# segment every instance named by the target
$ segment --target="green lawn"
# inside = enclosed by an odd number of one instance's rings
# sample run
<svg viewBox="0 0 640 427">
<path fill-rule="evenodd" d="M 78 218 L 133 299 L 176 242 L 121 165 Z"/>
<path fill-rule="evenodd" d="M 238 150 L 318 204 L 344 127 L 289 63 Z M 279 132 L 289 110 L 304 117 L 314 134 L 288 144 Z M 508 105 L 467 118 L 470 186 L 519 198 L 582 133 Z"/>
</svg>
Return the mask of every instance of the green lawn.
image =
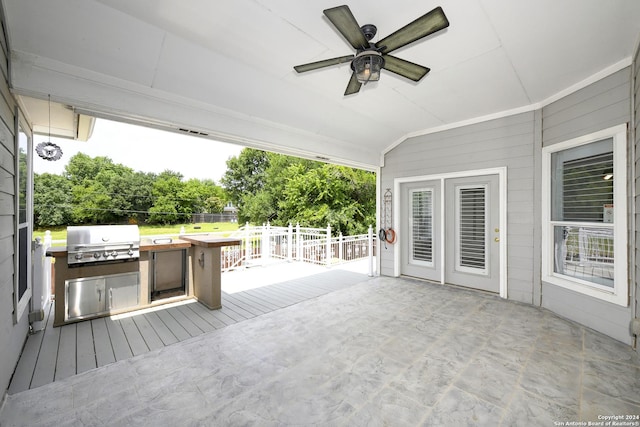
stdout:
<svg viewBox="0 0 640 427">
<path fill-rule="evenodd" d="M 182 224 L 165 226 L 155 225 L 143 225 L 139 226 L 140 236 L 160 235 L 165 235 L 178 236 L 182 227 L 184 227 L 186 233 L 211 232 L 232 232 L 238 229 L 238 223 L 209 223 L 205 224 Z M 67 231 L 65 227 L 52 227 L 54 228 L 36 229 L 33 234 L 34 238 L 39 236 L 44 237 L 46 229 L 52 232 L 52 240 L 66 240 Z M 64 244 L 53 244 L 59 246 Z"/>
</svg>

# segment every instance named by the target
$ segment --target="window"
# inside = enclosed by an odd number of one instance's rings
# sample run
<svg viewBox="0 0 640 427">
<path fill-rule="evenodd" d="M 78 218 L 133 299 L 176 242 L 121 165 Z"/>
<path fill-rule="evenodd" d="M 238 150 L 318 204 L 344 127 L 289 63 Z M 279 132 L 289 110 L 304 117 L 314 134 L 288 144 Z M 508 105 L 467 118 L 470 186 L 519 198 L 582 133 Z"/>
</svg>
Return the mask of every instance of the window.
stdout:
<svg viewBox="0 0 640 427">
<path fill-rule="evenodd" d="M 627 262 L 627 231 L 626 124 L 543 148 L 543 279 L 550 283 L 624 306 L 628 305 Z"/>
<path fill-rule="evenodd" d="M 17 254 L 15 261 L 15 271 L 16 271 L 14 287 L 14 322 L 18 322 L 27 308 L 32 294 L 31 285 L 31 228 L 32 224 L 31 217 L 32 189 L 31 177 L 32 143 L 31 134 L 26 126 L 22 122 L 22 117 L 18 109 L 16 109 L 16 152 L 15 167 L 17 172 L 16 183 L 16 209 L 17 213 L 16 230 Z"/>
</svg>

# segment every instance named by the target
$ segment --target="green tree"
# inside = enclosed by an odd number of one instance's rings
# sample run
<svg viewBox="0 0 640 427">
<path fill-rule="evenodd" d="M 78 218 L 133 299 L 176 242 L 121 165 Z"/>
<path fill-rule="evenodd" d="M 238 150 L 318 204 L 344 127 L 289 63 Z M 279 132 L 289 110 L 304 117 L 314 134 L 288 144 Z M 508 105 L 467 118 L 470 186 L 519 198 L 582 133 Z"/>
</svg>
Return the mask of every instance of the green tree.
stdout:
<svg viewBox="0 0 640 427">
<path fill-rule="evenodd" d="M 299 222 L 306 226 L 325 228 L 328 223 L 337 231 L 341 231 L 345 234 L 364 233 L 370 224 L 375 224 L 375 175 L 370 172 L 277 154 L 260 152 L 252 149 L 244 149 L 238 157 L 230 159 L 227 163 L 228 168 L 222 181 L 231 199 L 239 209 L 239 220 L 258 224 L 268 221 L 275 225 L 286 225 L 290 222 Z"/>
<path fill-rule="evenodd" d="M 221 180 L 221 182 L 224 187 L 229 198 L 238 209 L 238 215 L 240 223 L 248 221 L 255 222 L 257 218 L 248 216 L 248 210 L 245 205 L 249 203 L 254 196 L 265 188 L 266 179 L 265 172 L 269 165 L 269 158 L 266 152 L 249 148 L 244 148 L 238 156 L 230 158 L 227 162 L 227 170 Z"/>
<path fill-rule="evenodd" d="M 70 224 L 72 220 L 72 203 L 71 184 L 68 179 L 60 175 L 46 173 L 41 174 L 34 174 L 34 193 L 33 198 L 34 220 L 36 227 L 45 227 L 60 226 Z"/>
</svg>

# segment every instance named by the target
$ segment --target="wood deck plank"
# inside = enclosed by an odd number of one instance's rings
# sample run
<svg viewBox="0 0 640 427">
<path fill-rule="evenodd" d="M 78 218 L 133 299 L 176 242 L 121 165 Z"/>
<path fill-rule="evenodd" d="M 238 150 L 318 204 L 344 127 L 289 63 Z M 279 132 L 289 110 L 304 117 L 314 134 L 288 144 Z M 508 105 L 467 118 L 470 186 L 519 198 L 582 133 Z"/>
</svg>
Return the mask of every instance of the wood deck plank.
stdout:
<svg viewBox="0 0 640 427">
<path fill-rule="evenodd" d="M 178 342 L 178 340 L 176 337 L 160 318 L 156 312 L 152 312 L 144 314 L 147 320 L 154 329 L 165 346 Z"/>
<path fill-rule="evenodd" d="M 193 304 L 189 304 L 185 306 L 189 308 L 189 309 L 193 311 L 217 329 L 224 328 L 222 327 L 228 326 L 220 320 L 215 316 L 213 315 L 212 310 L 208 309 L 201 304 L 197 303 Z"/>
<path fill-rule="evenodd" d="M 257 316 L 273 311 L 252 303 L 236 293 L 237 294 L 227 294 L 223 295 L 223 302 L 225 299 L 230 301 L 237 306 L 242 308 L 247 311 Z"/>
<path fill-rule="evenodd" d="M 276 304 L 285 307 L 299 302 L 298 299 L 294 298 L 289 295 L 284 294 L 274 288 L 272 290 L 271 285 L 263 288 L 257 288 L 250 291 L 257 295 L 267 298 L 272 301 Z"/>
<path fill-rule="evenodd" d="M 58 352 L 56 363 L 56 368 L 54 380 L 60 380 L 76 374 L 76 347 L 77 337 L 76 339 L 77 324 L 74 323 L 60 327 L 60 336 Z"/>
<path fill-rule="evenodd" d="M 121 325 L 132 352 L 134 356 L 146 353 L 149 349 L 142 335 L 134 321 L 131 317 L 130 317 L 119 320 Z"/>
<path fill-rule="evenodd" d="M 264 301 L 269 304 L 278 308 L 278 309 L 286 307 L 290 304 L 284 302 L 280 299 L 273 296 L 274 295 L 265 294 L 261 292 L 257 289 L 250 289 L 252 290 L 243 291 L 243 294 L 256 300 L 260 301 Z"/>
<path fill-rule="evenodd" d="M 106 323 L 105 318 L 92 319 L 90 323 L 91 323 L 93 334 L 93 338 L 96 357 L 96 362 L 98 367 L 104 366 L 108 364 L 113 363 L 116 361 L 112 344 L 108 329 Z"/>
<path fill-rule="evenodd" d="M 252 304 L 262 308 L 267 312 L 270 312 L 282 308 L 265 300 L 261 300 L 246 291 L 242 291 L 244 292 L 239 292 L 234 295 L 250 304 Z"/>
<path fill-rule="evenodd" d="M 109 318 L 105 318 L 105 322 L 108 330 L 112 345 L 114 354 L 116 361 L 124 360 L 132 357 L 133 354 L 121 325 L 119 321 Z"/>
<path fill-rule="evenodd" d="M 218 309 L 217 311 L 226 315 L 231 318 L 237 322 L 243 321 L 248 319 L 248 317 L 242 315 L 231 309 L 223 304 L 222 308 Z M 249 317 L 253 317 L 255 316 L 251 316 Z"/>
<path fill-rule="evenodd" d="M 47 315 L 44 329 L 28 337 L 24 347 L 9 387 L 8 393 L 12 394 L 29 389 L 34 373 L 44 335 L 49 322 L 53 322 L 52 310 L 53 304 L 50 304 L 50 309 Z"/>
<path fill-rule="evenodd" d="M 53 328 L 53 319 L 50 315 L 50 320 L 47 324 L 44 333 L 43 339 L 30 386 L 30 388 L 34 388 L 53 382 L 54 380 L 57 355 L 60 333 L 60 328 Z"/>
<path fill-rule="evenodd" d="M 77 324 L 76 337 L 76 347 L 77 351 L 76 356 L 76 372 L 81 373 L 93 369 L 97 367 L 95 347 L 91 322 L 81 322 Z"/>
<path fill-rule="evenodd" d="M 238 321 L 230 317 L 226 314 L 221 311 L 222 310 L 216 309 L 218 310 L 210 310 L 210 313 L 219 320 L 226 325 L 231 325 L 237 323 Z"/>
<path fill-rule="evenodd" d="M 205 333 L 213 331 L 216 329 L 215 327 L 201 316 L 191 309 L 189 306 L 195 304 L 190 304 L 186 305 L 183 305 L 176 307 L 181 313 L 198 327 L 201 331 Z"/>
<path fill-rule="evenodd" d="M 231 297 L 227 298 L 226 296 L 223 296 L 222 299 L 223 308 L 226 308 L 232 310 L 246 319 L 252 318 L 261 313 L 257 312 L 253 310 L 249 310 L 246 306 L 240 303 L 235 299 Z"/>
<path fill-rule="evenodd" d="M 165 345 L 157 333 L 144 315 L 141 315 L 132 317 L 149 350 L 153 350 L 161 348 L 165 346 Z"/>
<path fill-rule="evenodd" d="M 202 334 L 204 332 L 199 327 L 179 310 L 178 311 L 178 307 L 172 307 L 166 310 L 166 311 L 171 314 L 180 325 L 188 332 L 191 337 L 194 337 Z"/>
<path fill-rule="evenodd" d="M 187 339 L 191 337 L 191 336 L 179 322 L 170 314 L 165 310 L 161 310 L 156 313 L 163 323 L 167 326 L 177 339 L 178 341 L 182 341 Z"/>
</svg>

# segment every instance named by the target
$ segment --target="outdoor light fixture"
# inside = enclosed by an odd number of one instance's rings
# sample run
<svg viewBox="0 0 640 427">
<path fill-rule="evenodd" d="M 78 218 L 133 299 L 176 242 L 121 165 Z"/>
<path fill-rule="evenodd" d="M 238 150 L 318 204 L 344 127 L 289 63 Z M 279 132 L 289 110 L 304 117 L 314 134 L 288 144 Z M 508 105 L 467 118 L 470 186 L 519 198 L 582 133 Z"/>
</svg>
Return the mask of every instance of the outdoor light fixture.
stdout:
<svg viewBox="0 0 640 427">
<path fill-rule="evenodd" d="M 385 61 L 381 54 L 374 50 L 366 50 L 356 55 L 351 64 L 351 65 L 356 75 L 358 82 L 365 84 L 371 81 L 378 81 L 380 78 L 380 70 L 384 67 Z"/>
</svg>

